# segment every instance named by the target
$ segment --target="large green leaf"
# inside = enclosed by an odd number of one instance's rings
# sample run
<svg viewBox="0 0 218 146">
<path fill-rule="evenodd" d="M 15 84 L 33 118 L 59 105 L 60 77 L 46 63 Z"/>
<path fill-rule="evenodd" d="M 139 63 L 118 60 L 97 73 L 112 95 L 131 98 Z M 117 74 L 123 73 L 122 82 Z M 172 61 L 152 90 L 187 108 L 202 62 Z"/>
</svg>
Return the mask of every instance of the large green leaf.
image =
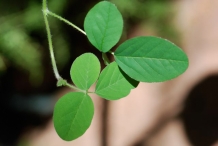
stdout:
<svg viewBox="0 0 218 146">
<path fill-rule="evenodd" d="M 121 15 L 115 5 L 107 1 L 102 1 L 97 4 L 90 10 L 85 18 L 84 24 L 84 28 L 86 33 L 89 40 L 96 48 L 102 52 L 106 52 L 110 50 L 119 40 L 121 36 L 123 28 L 123 20 Z"/>
<path fill-rule="evenodd" d="M 70 141 L 75 139 L 84 134 L 90 125 L 93 117 L 94 112 L 94 108 L 93 103 L 90 97 L 86 94 L 79 92 L 71 92 L 66 94 L 61 98 L 59 100 L 56 104 L 54 109 L 53 118 L 54 125 L 55 129 L 58 134 L 63 140 Z"/>
<path fill-rule="evenodd" d="M 160 38 L 154 37 L 137 37 L 126 41 L 118 47 L 115 53 L 115 59 L 120 68 L 128 75 L 134 79 L 138 81 L 149 82 L 160 82 L 172 79 L 183 73 L 187 69 L 188 65 L 188 59 L 185 53 L 178 47 L 172 43 L 166 40 Z"/>
<path fill-rule="evenodd" d="M 97 81 L 100 71 L 100 63 L 98 59 L 94 54 L 90 53 L 86 53 L 76 58 L 72 65 L 70 72 L 71 78 L 75 85 L 81 89 L 86 90 L 88 90 L 93 83 Z"/>
<path fill-rule="evenodd" d="M 98 81 L 96 86 L 96 90 L 95 93 L 100 96 L 106 99 L 110 100 L 114 100 L 119 99 L 128 95 L 129 94 L 131 89 L 135 88 L 138 84 L 139 82 L 136 81 L 132 79 L 119 69 L 119 68 L 116 62 L 112 62 L 114 63 L 110 63 L 101 73 Z"/>
</svg>

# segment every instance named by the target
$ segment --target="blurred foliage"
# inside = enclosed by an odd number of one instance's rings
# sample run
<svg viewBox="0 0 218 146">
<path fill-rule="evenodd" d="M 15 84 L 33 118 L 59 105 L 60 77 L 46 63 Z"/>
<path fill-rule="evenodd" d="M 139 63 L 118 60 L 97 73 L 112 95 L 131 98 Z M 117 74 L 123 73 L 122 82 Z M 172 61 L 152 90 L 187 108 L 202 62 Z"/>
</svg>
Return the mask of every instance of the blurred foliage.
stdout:
<svg viewBox="0 0 218 146">
<path fill-rule="evenodd" d="M 166 37 L 174 42 L 177 41 L 177 32 L 173 25 L 172 20 L 174 12 L 173 1 L 171 0 L 133 0 L 129 1 L 123 0 L 111 0 L 111 2 L 115 3 L 123 15 L 124 19 L 129 20 L 130 20 L 134 23 L 142 23 L 147 30 L 149 31 L 153 31 L 156 35 L 164 37 Z"/>
<path fill-rule="evenodd" d="M 36 85 L 41 83 L 43 76 L 43 49 L 42 42 L 40 42 L 38 38 L 34 36 L 34 32 L 45 32 L 44 22 L 43 17 L 41 10 L 41 1 L 32 0 L 30 1 L 26 1 L 23 5 L 16 2 L 19 5 L 9 3 L 4 3 L 0 2 L 3 7 L 0 11 L 0 75 L 10 67 L 11 65 L 16 67 L 20 70 L 24 70 L 24 71 L 29 73 L 29 78 L 32 83 Z M 54 39 L 55 52 L 57 62 L 60 69 L 64 67 L 69 58 L 69 49 L 67 41 L 66 42 L 63 35 L 58 28 L 59 24 L 56 19 L 51 19 L 51 28 L 54 28 L 51 33 L 55 36 Z M 49 7 L 57 13 L 61 14 L 63 11 L 66 1 L 66 0 L 59 1 L 55 0 L 49 2 Z M 26 7 L 25 8 L 21 10 L 22 7 Z"/>
</svg>

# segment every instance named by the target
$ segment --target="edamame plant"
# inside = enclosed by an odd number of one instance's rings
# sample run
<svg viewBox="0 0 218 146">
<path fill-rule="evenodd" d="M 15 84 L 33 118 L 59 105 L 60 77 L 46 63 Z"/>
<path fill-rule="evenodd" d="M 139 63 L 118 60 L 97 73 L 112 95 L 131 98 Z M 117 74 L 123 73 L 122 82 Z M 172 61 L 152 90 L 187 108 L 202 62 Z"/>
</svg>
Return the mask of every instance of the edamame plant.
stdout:
<svg viewBox="0 0 218 146">
<path fill-rule="evenodd" d="M 122 34 L 123 28 L 123 18 L 116 6 L 112 3 L 107 1 L 102 1 L 96 4 L 86 15 L 84 23 L 84 31 L 76 26 L 72 23 L 58 15 L 48 10 L 47 4 L 46 0 L 43 0 L 43 12 L 48 39 L 50 53 L 54 74 L 57 80 L 57 86 L 66 86 L 72 88 L 75 92 L 71 92 L 66 94 L 58 100 L 54 108 L 53 118 L 54 126 L 58 135 L 64 140 L 69 141 L 73 140 L 83 135 L 90 125 L 94 114 L 94 108 L 92 100 L 89 95 L 94 93 L 103 98 L 109 100 L 116 100 L 125 97 L 130 93 L 132 89 L 136 88 L 139 82 L 161 82 L 173 79 L 183 73 L 188 68 L 188 59 L 185 53 L 178 47 L 174 44 L 164 39 L 151 36 L 142 36 L 129 39 L 125 41 L 113 52 L 111 50 L 118 42 Z M 106 65 L 106 67 L 101 71 L 99 59 L 92 53 L 85 53 L 75 59 L 70 70 L 70 75 L 74 85 L 70 84 L 60 76 L 57 67 L 55 60 L 49 24 L 47 17 L 49 15 L 55 17 L 73 27 L 85 35 L 86 35 L 91 44 L 102 53 L 102 58 Z M 114 61 L 110 62 L 106 54 L 107 53 L 114 55 Z M 89 91 L 89 89 L 95 82 L 96 84 L 95 91 Z"/>
</svg>

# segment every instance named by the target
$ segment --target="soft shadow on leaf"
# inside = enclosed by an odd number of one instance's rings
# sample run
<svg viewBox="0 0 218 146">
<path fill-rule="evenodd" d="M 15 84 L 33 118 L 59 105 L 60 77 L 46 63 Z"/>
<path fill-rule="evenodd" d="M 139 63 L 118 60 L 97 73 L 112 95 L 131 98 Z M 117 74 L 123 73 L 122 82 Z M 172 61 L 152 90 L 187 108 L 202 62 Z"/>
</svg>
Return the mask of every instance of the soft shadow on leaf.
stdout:
<svg viewBox="0 0 218 146">
<path fill-rule="evenodd" d="M 137 85 L 137 81 L 135 81 L 127 76 L 128 75 L 123 74 L 119 68 L 116 62 L 113 62 L 106 66 L 101 73 L 98 81 L 96 86 L 96 90 L 95 93 L 100 96 L 106 99 L 111 100 L 116 100 L 122 98 L 126 96 L 130 93 L 131 89 L 135 88 Z"/>
<path fill-rule="evenodd" d="M 137 87 L 139 85 L 139 81 L 137 81 L 128 76 L 118 65 L 118 67 L 121 73 L 124 77 L 133 87 L 132 89 Z"/>
</svg>

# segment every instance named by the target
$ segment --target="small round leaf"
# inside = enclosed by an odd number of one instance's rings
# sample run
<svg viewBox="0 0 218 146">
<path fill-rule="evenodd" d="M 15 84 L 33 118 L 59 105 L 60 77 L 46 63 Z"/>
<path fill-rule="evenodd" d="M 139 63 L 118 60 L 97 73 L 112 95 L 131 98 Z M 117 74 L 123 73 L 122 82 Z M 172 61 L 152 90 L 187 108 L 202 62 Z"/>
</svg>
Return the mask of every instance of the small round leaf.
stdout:
<svg viewBox="0 0 218 146">
<path fill-rule="evenodd" d="M 71 77 L 72 80 L 77 87 L 83 90 L 88 90 L 91 86 L 93 84 L 96 82 L 100 73 L 100 63 L 98 59 L 94 54 L 90 53 L 85 53 L 80 56 L 76 58 L 71 67 L 70 73 Z"/>
<path fill-rule="evenodd" d="M 130 93 L 131 89 L 135 88 L 138 84 L 139 82 L 132 79 L 119 69 L 119 68 L 116 62 L 112 62 L 114 63 L 111 63 L 107 66 L 104 69 L 101 73 L 98 81 L 96 86 L 96 90 L 95 93 L 100 96 L 106 99 L 111 100 L 116 100 L 126 96 Z"/>
<path fill-rule="evenodd" d="M 54 109 L 53 118 L 54 126 L 57 133 L 63 140 L 70 141 L 75 139 L 79 137 L 83 134 L 84 134 L 90 125 L 93 117 L 94 112 L 94 108 L 93 103 L 89 95 L 79 92 L 72 92 L 66 94 L 61 98 L 59 100 L 56 104 Z"/>
<path fill-rule="evenodd" d="M 115 52 L 115 59 L 120 68 L 128 75 L 132 78 L 138 81 L 147 82 L 160 82 L 172 79 L 178 76 L 184 72 L 187 68 L 189 63 L 188 64 L 188 59 L 185 53 L 178 47 L 172 43 L 166 40 L 160 38 L 154 37 L 137 37 L 126 41 L 119 46 Z"/>
<path fill-rule="evenodd" d="M 87 35 L 88 39 L 91 43 L 93 45 L 100 51 L 102 52 L 106 52 L 110 50 L 119 40 L 121 36 L 123 28 L 123 21 L 122 16 L 115 5 L 107 1 L 103 1 L 98 3 L 90 10 L 85 18 L 84 24 L 84 28 Z"/>
</svg>

